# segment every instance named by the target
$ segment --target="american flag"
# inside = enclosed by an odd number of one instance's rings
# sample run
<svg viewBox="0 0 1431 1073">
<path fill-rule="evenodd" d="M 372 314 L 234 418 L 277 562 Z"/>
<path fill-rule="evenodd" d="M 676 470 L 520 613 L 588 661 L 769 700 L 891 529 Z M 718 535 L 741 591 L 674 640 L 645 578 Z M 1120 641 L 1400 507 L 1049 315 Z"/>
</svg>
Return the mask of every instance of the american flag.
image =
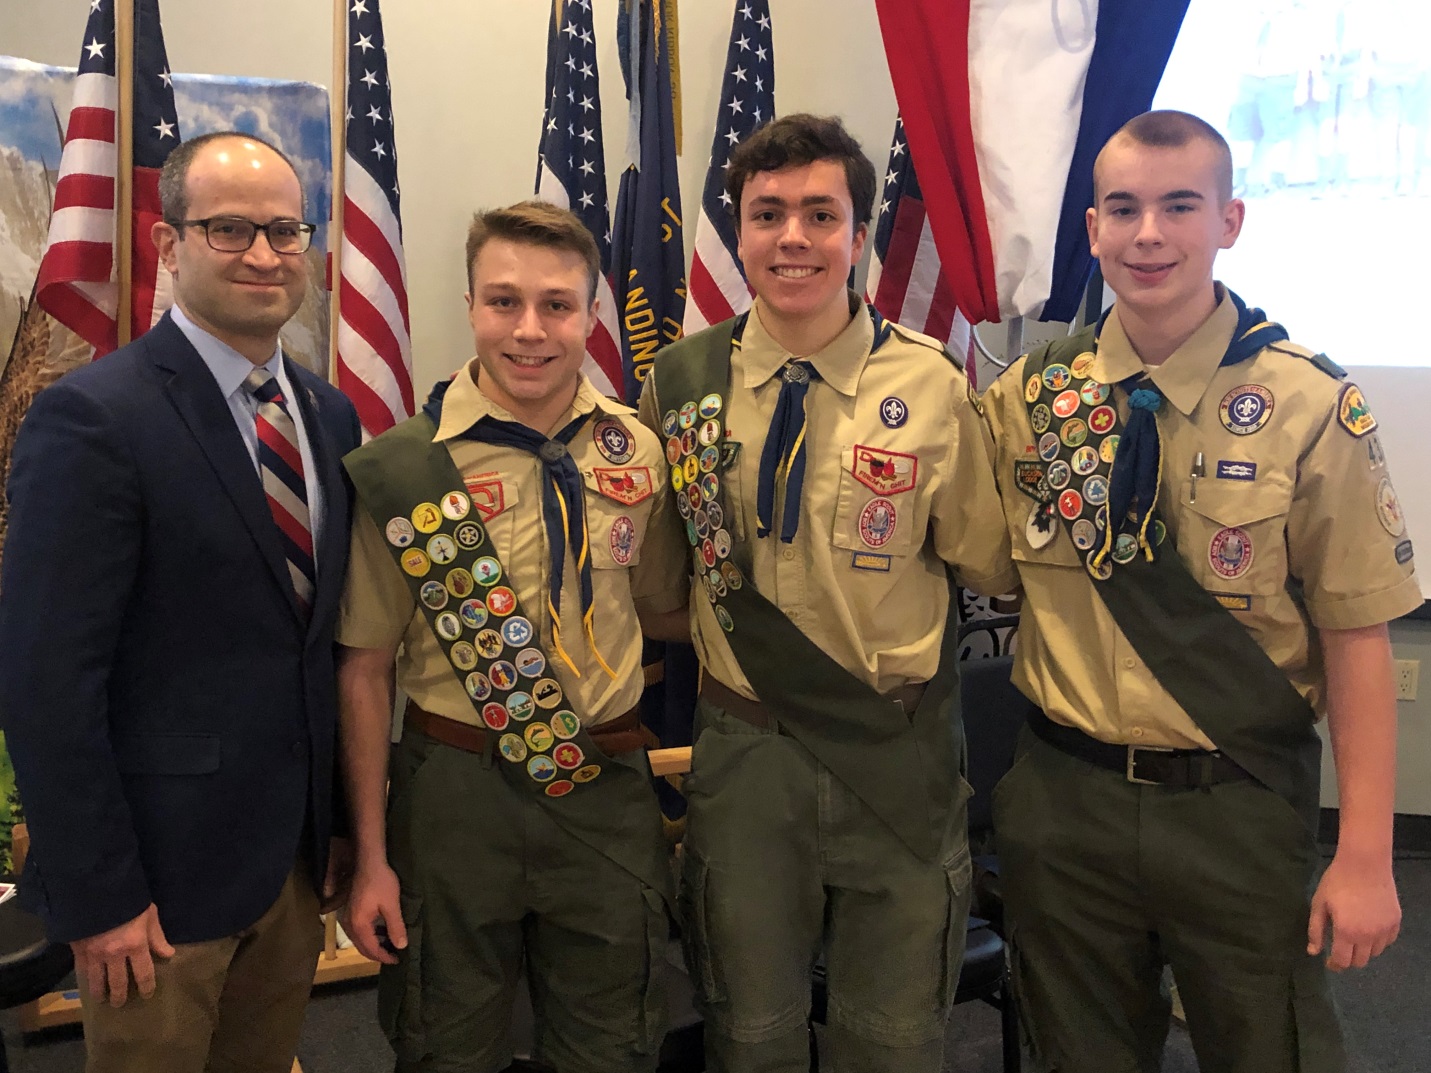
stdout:
<svg viewBox="0 0 1431 1073">
<path fill-rule="evenodd" d="M 773 44 L 768 0 L 737 0 L 728 49 L 719 107 L 697 227 L 684 324 L 687 335 L 745 311 L 751 304 L 751 294 L 738 258 L 732 206 L 724 185 L 730 151 L 747 135 L 774 116 Z"/>
<path fill-rule="evenodd" d="M 873 256 L 867 279 L 866 297 L 885 317 L 944 342 L 948 348 L 963 363 L 971 384 L 976 384 L 972 333 L 967 319 L 957 308 L 953 288 L 940 263 L 912 160 L 909 155 L 902 119 L 897 118 L 890 156 L 877 211 Z"/>
<path fill-rule="evenodd" d="M 118 98 L 114 0 L 91 0 L 62 154 L 47 245 L 37 273 L 37 298 L 42 308 L 92 345 L 98 357 L 118 346 L 118 286 L 115 266 L 117 173 L 124 163 L 118 160 L 116 134 Z M 162 35 L 157 0 L 138 0 L 135 6 L 134 59 L 131 338 L 145 333 L 172 303 L 172 286 L 168 272 L 160 266 L 149 232 L 161 215 L 158 191 L 159 168 L 180 139 L 171 80 Z"/>
<path fill-rule="evenodd" d="M 339 304 L 337 385 L 355 405 L 366 436 L 376 436 L 414 413 L 410 330 L 391 91 L 378 0 L 352 0 L 348 13 L 347 97 L 343 205 L 343 230 L 339 260 Z"/>
<path fill-rule="evenodd" d="M 620 399 L 622 379 L 617 308 L 610 280 L 611 240 L 594 29 L 591 0 L 554 0 L 548 39 L 546 92 L 535 193 L 544 199 L 575 212 L 595 238 L 601 255 L 602 274 L 597 286 L 598 324 L 588 340 L 583 370 L 600 393 Z"/>
</svg>

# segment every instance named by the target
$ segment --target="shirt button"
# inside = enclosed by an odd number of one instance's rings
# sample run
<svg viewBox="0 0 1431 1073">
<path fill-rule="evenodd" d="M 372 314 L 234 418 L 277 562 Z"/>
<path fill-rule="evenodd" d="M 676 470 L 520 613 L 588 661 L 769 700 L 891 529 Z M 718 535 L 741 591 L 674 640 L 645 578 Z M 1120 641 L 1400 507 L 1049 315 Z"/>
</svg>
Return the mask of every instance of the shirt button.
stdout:
<svg viewBox="0 0 1431 1073">
<path fill-rule="evenodd" d="M 794 559 L 795 555 L 794 548 L 786 547 L 782 552 L 782 557 L 788 561 Z"/>
<path fill-rule="evenodd" d="M 1141 738 L 1145 731 L 1139 727 L 1134 727 L 1131 731 L 1131 735 L 1136 738 Z"/>
<path fill-rule="evenodd" d="M 1126 657 L 1123 661 L 1123 665 L 1125 669 L 1133 669 L 1135 665 L 1135 659 L 1131 657 Z"/>
</svg>

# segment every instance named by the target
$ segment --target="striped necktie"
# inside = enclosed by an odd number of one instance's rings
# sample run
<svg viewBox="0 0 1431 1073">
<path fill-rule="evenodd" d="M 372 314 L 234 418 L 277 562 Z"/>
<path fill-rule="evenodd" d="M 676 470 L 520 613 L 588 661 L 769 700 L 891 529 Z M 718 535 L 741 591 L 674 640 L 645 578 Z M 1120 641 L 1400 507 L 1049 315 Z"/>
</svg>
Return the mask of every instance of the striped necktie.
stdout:
<svg viewBox="0 0 1431 1073">
<path fill-rule="evenodd" d="M 296 428 L 276 377 L 261 368 L 257 368 L 245 378 L 244 387 L 259 401 L 256 416 L 259 470 L 268 505 L 279 531 L 294 591 L 306 617 L 311 611 L 316 576 L 313 541 L 303 464 Z"/>
</svg>

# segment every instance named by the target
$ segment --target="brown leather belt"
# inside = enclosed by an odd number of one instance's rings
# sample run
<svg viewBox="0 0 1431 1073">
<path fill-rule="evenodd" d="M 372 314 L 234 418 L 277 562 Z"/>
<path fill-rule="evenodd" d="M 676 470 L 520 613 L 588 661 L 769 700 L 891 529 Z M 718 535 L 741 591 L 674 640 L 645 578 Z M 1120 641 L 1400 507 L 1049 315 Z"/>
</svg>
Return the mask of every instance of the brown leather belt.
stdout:
<svg viewBox="0 0 1431 1073">
<path fill-rule="evenodd" d="M 425 710 L 409 699 L 405 712 L 405 724 L 442 743 L 464 751 L 482 754 L 496 745 L 493 733 L 487 729 L 439 715 Z M 647 742 L 641 728 L 638 705 L 620 716 L 597 725 L 585 728 L 605 755 L 617 755 L 644 748 Z"/>
<path fill-rule="evenodd" d="M 713 705 L 746 722 L 763 729 L 780 729 L 778 716 L 762 702 L 748 699 L 707 674 L 703 676 L 700 688 L 700 694 Z M 911 716 L 921 700 L 927 685 L 923 682 L 906 685 L 883 696 L 900 704 L 907 715 Z"/>
</svg>

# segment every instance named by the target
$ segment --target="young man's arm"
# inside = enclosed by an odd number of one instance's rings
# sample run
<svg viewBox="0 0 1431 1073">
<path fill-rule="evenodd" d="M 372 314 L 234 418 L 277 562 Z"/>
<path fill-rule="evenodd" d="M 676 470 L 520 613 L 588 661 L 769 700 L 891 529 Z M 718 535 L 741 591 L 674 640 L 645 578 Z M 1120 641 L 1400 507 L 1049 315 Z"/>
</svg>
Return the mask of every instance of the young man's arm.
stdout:
<svg viewBox="0 0 1431 1073">
<path fill-rule="evenodd" d="M 1340 830 L 1337 850 L 1314 895 L 1308 933 L 1308 953 L 1317 954 L 1328 948 L 1326 930 L 1332 928 L 1327 963 L 1332 970 L 1363 967 L 1396 939 L 1402 919 L 1391 864 L 1397 732 L 1390 641 L 1385 623 L 1358 629 L 1320 629 L 1327 680 L 1328 722 L 1333 749 L 1340 802 Z"/>
<path fill-rule="evenodd" d="M 391 946 L 401 950 L 408 943 L 399 904 L 399 882 L 386 860 L 385 819 L 396 647 L 378 649 L 339 647 L 338 665 L 341 755 L 355 844 L 355 866 L 345 928 L 361 953 L 373 960 L 395 965 L 397 957 L 381 945 L 375 929 L 380 922 L 385 925 Z"/>
</svg>

